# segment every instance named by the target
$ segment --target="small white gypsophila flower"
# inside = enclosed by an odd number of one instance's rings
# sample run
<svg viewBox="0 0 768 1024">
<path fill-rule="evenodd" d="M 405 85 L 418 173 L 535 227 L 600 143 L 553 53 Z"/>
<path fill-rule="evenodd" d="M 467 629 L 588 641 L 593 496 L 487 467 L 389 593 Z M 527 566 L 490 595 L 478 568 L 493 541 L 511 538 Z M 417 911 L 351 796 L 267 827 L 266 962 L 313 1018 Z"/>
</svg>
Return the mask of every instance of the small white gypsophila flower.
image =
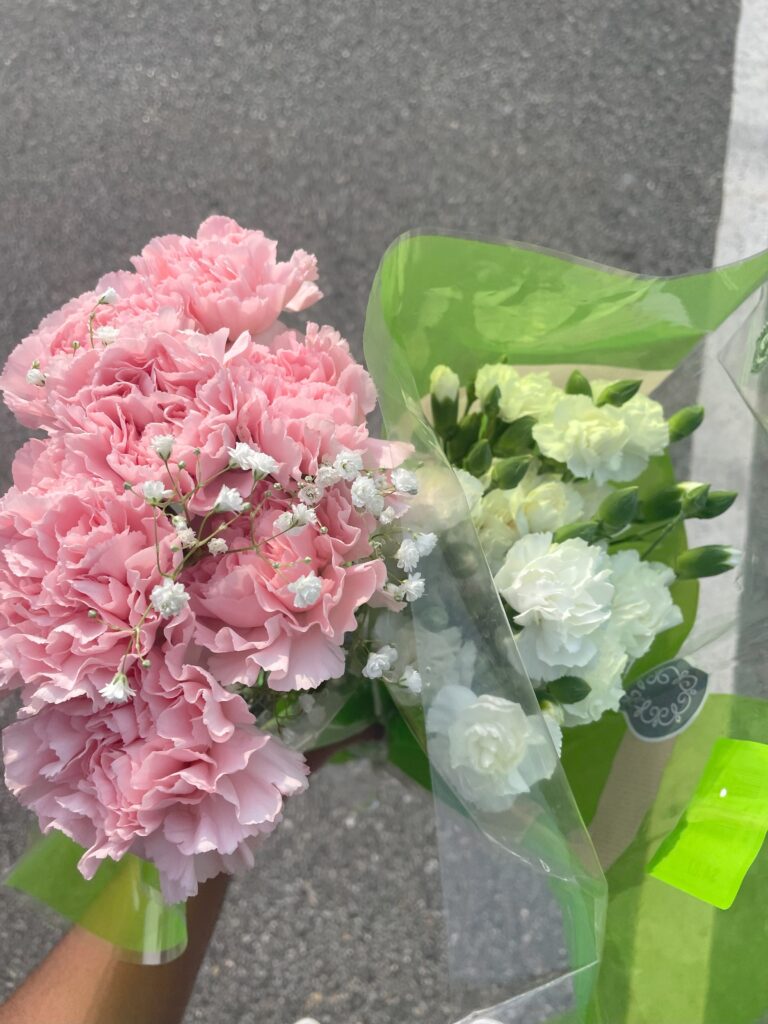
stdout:
<svg viewBox="0 0 768 1024">
<path fill-rule="evenodd" d="M 119 298 L 118 294 L 113 287 L 108 287 L 101 295 L 98 300 L 98 304 L 107 305 L 115 305 Z"/>
<path fill-rule="evenodd" d="M 418 479 L 414 473 L 404 468 L 398 468 L 392 472 L 391 477 L 395 490 L 401 493 L 412 495 L 417 495 L 419 488 L 419 483 Z"/>
<path fill-rule="evenodd" d="M 106 325 L 98 328 L 94 331 L 94 337 L 104 345 L 110 345 L 117 341 L 119 336 L 119 331 L 117 328 Z"/>
<path fill-rule="evenodd" d="M 337 483 L 342 479 L 342 475 L 340 471 L 333 466 L 329 465 L 322 465 L 319 468 L 315 478 L 315 484 L 322 489 L 332 486 Z"/>
<path fill-rule="evenodd" d="M 107 701 L 117 703 L 123 703 L 134 695 L 135 691 L 133 690 L 125 673 L 118 671 L 114 676 L 110 682 L 100 689 L 100 693 Z"/>
<path fill-rule="evenodd" d="M 145 499 L 151 504 L 157 504 L 162 502 L 171 497 L 172 492 L 165 488 L 162 481 L 152 480 L 144 483 L 142 487 L 142 492 Z"/>
<path fill-rule="evenodd" d="M 182 547 L 185 548 L 193 546 L 197 541 L 196 535 L 193 529 L 189 527 L 186 527 L 177 531 L 177 538 Z"/>
<path fill-rule="evenodd" d="M 298 495 L 300 501 L 309 506 L 313 506 L 318 504 L 322 498 L 323 494 L 322 488 L 312 481 L 307 481 L 299 488 Z"/>
<path fill-rule="evenodd" d="M 27 383 L 39 387 L 45 386 L 46 381 L 46 377 L 38 365 L 34 365 L 27 371 L 26 378 Z"/>
<path fill-rule="evenodd" d="M 151 438 L 150 446 L 153 450 L 161 459 L 166 460 L 170 457 L 175 439 L 173 435 L 169 434 L 155 435 Z"/>
<path fill-rule="evenodd" d="M 234 488 L 223 485 L 215 504 L 214 510 L 220 512 L 239 512 L 243 511 L 247 504 L 240 493 Z"/>
<path fill-rule="evenodd" d="M 384 498 L 380 493 L 373 479 L 367 476 L 359 476 L 353 483 L 351 489 L 351 499 L 354 506 L 377 516 L 384 510 Z"/>
<path fill-rule="evenodd" d="M 315 510 L 304 503 L 300 502 L 291 506 L 291 508 L 280 514 L 275 521 L 274 526 L 276 532 L 285 533 L 293 531 L 297 531 L 310 524 L 317 525 L 317 516 Z"/>
<path fill-rule="evenodd" d="M 366 664 L 362 670 L 363 676 L 370 679 L 377 679 L 382 678 L 387 671 L 393 666 L 397 658 L 397 651 L 392 645 L 385 645 L 376 652 L 371 652 L 368 657 Z"/>
<path fill-rule="evenodd" d="M 425 581 L 420 573 L 412 573 L 407 578 L 399 587 L 400 599 L 404 599 L 408 602 L 411 603 L 422 597 L 425 591 Z"/>
<path fill-rule="evenodd" d="M 217 537 L 210 540 L 207 546 L 209 552 L 213 555 L 217 555 L 225 553 L 227 550 L 227 542 L 222 538 Z"/>
<path fill-rule="evenodd" d="M 171 517 L 171 524 L 177 532 L 187 528 L 189 525 L 184 515 L 176 514 Z"/>
<path fill-rule="evenodd" d="M 333 464 L 333 468 L 336 469 L 342 479 L 349 481 L 355 480 L 359 475 L 362 470 L 363 466 L 362 456 L 357 452 L 346 449 L 342 449 L 336 457 Z"/>
<path fill-rule="evenodd" d="M 437 536 L 433 533 L 422 533 L 404 538 L 396 553 L 398 567 L 408 572 L 413 571 L 421 558 L 430 554 L 437 543 Z"/>
<path fill-rule="evenodd" d="M 378 517 L 381 524 L 386 526 L 391 524 L 397 517 L 397 514 L 395 510 L 392 506 L 385 506 Z"/>
<path fill-rule="evenodd" d="M 294 607 L 298 609 L 303 609 L 314 605 L 320 596 L 322 591 L 322 579 L 313 572 L 300 577 L 288 585 L 287 589 L 294 594 Z"/>
<path fill-rule="evenodd" d="M 243 442 L 237 442 L 233 448 L 228 448 L 231 464 L 243 470 L 250 470 L 263 476 L 273 474 L 279 470 L 280 464 L 271 456 L 266 453 Z"/>
<path fill-rule="evenodd" d="M 150 599 L 153 607 L 163 617 L 170 618 L 180 613 L 187 605 L 190 598 L 184 587 L 180 582 L 176 582 L 169 578 L 165 578 L 161 584 L 155 586 L 151 592 Z"/>
<path fill-rule="evenodd" d="M 422 679 L 419 671 L 412 666 L 407 666 L 404 670 L 399 683 L 415 695 L 419 695 L 422 691 Z"/>
</svg>

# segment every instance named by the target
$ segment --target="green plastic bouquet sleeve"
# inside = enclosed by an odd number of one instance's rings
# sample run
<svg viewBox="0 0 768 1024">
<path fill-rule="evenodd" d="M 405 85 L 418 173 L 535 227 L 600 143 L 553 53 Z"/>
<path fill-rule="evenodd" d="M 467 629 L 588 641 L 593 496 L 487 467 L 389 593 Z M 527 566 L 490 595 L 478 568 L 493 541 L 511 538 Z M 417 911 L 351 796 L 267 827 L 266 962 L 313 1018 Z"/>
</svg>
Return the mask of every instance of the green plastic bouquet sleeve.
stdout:
<svg viewBox="0 0 768 1024">
<path fill-rule="evenodd" d="M 422 708 L 400 710 L 411 729 L 395 729 L 394 758 L 418 780 L 418 758 L 407 751 L 422 744 L 429 758 L 438 822 L 455 814 L 439 771 L 423 723 L 435 694 L 429 686 L 431 652 L 423 637 L 459 622 L 467 643 L 485 643 L 487 686 L 533 711 L 525 672 L 500 650 L 492 580 L 487 567 L 461 579 L 465 562 L 480 557 L 464 496 L 440 451 L 425 401 L 433 367 L 447 364 L 465 383 L 487 362 L 548 371 L 564 382 L 573 369 L 604 379 L 638 378 L 669 414 L 707 394 L 704 426 L 651 463 L 640 485 L 651 490 L 701 471 L 713 487 L 738 491 L 740 500 L 722 520 L 698 521 L 672 533 L 656 556 L 667 562 L 687 546 L 736 542 L 745 552 L 741 570 L 712 581 L 677 581 L 672 593 L 684 616 L 681 625 L 659 636 L 648 654 L 634 665 L 627 684 L 679 659 L 707 681 L 705 702 L 678 731 L 655 742 L 634 733 L 624 712 L 610 712 L 591 725 L 566 730 L 560 770 L 519 799 L 539 807 L 527 827 L 520 808 L 509 812 L 504 826 L 467 811 L 480 834 L 515 859 L 517 870 L 488 872 L 485 886 L 450 849 L 440 850 L 446 912 L 464 933 L 460 955 L 450 960 L 451 983 L 463 996 L 464 1020 L 572 1024 L 756 1024 L 768 1015 L 767 937 L 762 892 L 768 891 L 768 853 L 762 848 L 749 868 L 728 911 L 690 895 L 707 887 L 686 882 L 689 892 L 651 874 L 657 850 L 666 855 L 683 832 L 687 852 L 701 831 L 696 794 L 718 740 L 768 742 L 768 490 L 768 251 L 724 268 L 669 278 L 639 275 L 524 245 L 416 232 L 400 237 L 383 256 L 370 296 L 365 327 L 365 355 L 378 390 L 387 435 L 412 442 L 434 483 L 430 510 L 461 521 L 468 559 L 444 558 L 436 598 L 412 613 L 425 685 Z M 507 956 L 519 969 L 488 968 L 483 985 L 471 987 L 469 979 L 480 972 L 482 917 L 474 908 L 506 885 L 526 921 L 509 923 Z M 556 851 L 582 867 L 550 882 L 560 912 L 556 914 L 524 867 Z M 583 822 L 587 824 L 608 883 L 607 915 L 603 932 L 597 876 L 584 853 L 589 844 Z M 733 863 L 743 859 L 744 844 L 733 844 Z"/>
<path fill-rule="evenodd" d="M 76 868 L 84 850 L 61 833 L 54 831 L 35 842 L 5 878 L 5 884 L 38 900 L 65 918 L 114 945 L 124 959 L 145 964 L 159 964 L 175 958 L 186 949 L 187 933 L 185 904 L 168 905 L 163 901 L 156 867 L 129 854 L 118 863 L 106 859 L 91 880 L 85 880 Z"/>
</svg>

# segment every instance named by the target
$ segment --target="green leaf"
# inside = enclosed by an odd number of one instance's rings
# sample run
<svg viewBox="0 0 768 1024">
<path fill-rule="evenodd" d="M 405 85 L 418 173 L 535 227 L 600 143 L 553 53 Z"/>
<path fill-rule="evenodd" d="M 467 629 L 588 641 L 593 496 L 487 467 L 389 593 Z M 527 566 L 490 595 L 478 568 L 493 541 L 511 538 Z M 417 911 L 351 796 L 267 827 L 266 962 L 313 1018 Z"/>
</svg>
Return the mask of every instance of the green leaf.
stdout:
<svg viewBox="0 0 768 1024">
<path fill-rule="evenodd" d="M 490 469 L 492 462 L 492 451 L 489 442 L 484 439 L 477 442 L 471 449 L 464 461 L 464 469 L 473 475 L 479 477 L 483 475 Z"/>
<path fill-rule="evenodd" d="M 591 691 L 590 685 L 582 678 L 575 676 L 564 676 L 547 684 L 544 691 L 545 695 L 561 704 L 571 704 L 583 700 Z"/>
<path fill-rule="evenodd" d="M 594 520 L 587 520 L 566 525 L 556 530 L 553 536 L 553 541 L 557 543 L 561 543 L 566 540 L 576 538 L 582 539 L 589 543 L 596 541 L 602 536 L 601 524 Z"/>
<path fill-rule="evenodd" d="M 592 388 L 589 381 L 583 373 L 576 368 L 569 377 L 565 387 L 566 394 L 573 395 L 585 395 L 589 397 L 593 397 Z"/>
<path fill-rule="evenodd" d="M 493 482 L 498 488 L 509 490 L 517 486 L 523 478 L 531 465 L 532 455 L 522 455 L 501 460 L 494 464 L 491 476 Z"/>
<path fill-rule="evenodd" d="M 505 426 L 499 436 L 494 440 L 492 446 L 494 456 L 502 458 L 523 454 L 530 451 L 534 445 L 532 432 L 537 420 L 532 416 L 523 416 Z"/>
<path fill-rule="evenodd" d="M 639 502 L 639 489 L 636 485 L 613 491 L 603 500 L 598 509 L 597 517 L 609 533 L 615 533 L 623 529 L 633 521 L 637 514 Z"/>
<path fill-rule="evenodd" d="M 598 406 L 602 406 L 607 404 L 619 407 L 624 404 L 637 394 L 641 385 L 641 380 L 622 380 L 607 386 L 600 394 L 594 403 Z"/>
</svg>

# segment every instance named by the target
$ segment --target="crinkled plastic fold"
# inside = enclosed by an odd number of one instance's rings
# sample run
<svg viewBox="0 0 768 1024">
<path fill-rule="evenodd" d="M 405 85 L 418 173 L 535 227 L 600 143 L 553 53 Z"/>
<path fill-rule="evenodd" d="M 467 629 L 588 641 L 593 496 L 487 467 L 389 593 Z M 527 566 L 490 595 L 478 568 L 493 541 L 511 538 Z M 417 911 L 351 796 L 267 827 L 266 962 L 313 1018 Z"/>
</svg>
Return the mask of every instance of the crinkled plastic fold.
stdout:
<svg viewBox="0 0 768 1024">
<path fill-rule="evenodd" d="M 425 484 L 417 502 L 418 527 L 439 533 L 439 546 L 424 566 L 428 592 L 407 614 L 387 617 L 378 630 L 418 665 L 424 683 L 421 701 L 403 698 L 401 686 L 391 688 L 413 733 L 428 751 L 439 838 L 450 970 L 458 1020 L 480 1024 L 555 1021 L 576 1024 L 748 1024 L 768 1014 L 767 935 L 762 894 L 768 889 L 768 854 L 760 852 L 729 911 L 722 911 L 648 874 L 651 857 L 682 816 L 718 738 L 768 741 L 768 597 L 766 425 L 768 421 L 768 252 L 714 271 L 671 278 L 640 276 L 531 247 L 416 232 L 399 238 L 384 255 L 370 296 L 365 331 L 365 356 L 378 389 L 387 436 L 414 443 Z M 575 366 L 594 378 L 638 377 L 668 412 L 700 400 L 708 411 L 702 428 L 649 469 L 657 484 L 700 477 L 717 489 L 737 489 L 741 498 L 722 519 L 698 520 L 674 539 L 677 544 L 731 543 L 745 551 L 742 570 L 713 580 L 674 585 L 685 622 L 659 637 L 650 653 L 633 667 L 630 682 L 654 666 L 681 658 L 707 678 L 706 698 L 697 715 L 661 743 L 640 739 L 620 712 L 606 714 L 599 722 L 567 731 L 561 765 L 554 763 L 533 690 L 521 666 L 458 482 L 445 461 L 424 411 L 431 368 L 447 363 L 466 381 L 483 364 L 503 360 L 522 368 L 545 368 L 562 381 Z M 449 688 L 464 687 L 472 697 L 449 690 L 461 707 L 485 693 L 519 705 L 528 719 L 530 741 L 517 796 L 502 801 L 453 775 L 439 731 Z M 408 742 L 396 743 L 393 759 L 408 770 Z M 587 822 L 607 880 L 603 876 L 582 819 Z"/>
</svg>

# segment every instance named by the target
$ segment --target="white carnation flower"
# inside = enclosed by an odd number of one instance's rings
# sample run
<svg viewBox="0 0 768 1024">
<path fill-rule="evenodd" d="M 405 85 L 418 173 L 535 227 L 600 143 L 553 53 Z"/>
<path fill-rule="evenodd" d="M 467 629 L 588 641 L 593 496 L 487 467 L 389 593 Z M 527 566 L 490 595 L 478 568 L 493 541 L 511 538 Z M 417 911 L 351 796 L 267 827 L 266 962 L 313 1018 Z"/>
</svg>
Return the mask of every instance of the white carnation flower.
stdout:
<svg viewBox="0 0 768 1024">
<path fill-rule="evenodd" d="M 162 435 L 154 435 L 151 439 L 150 445 L 153 451 L 162 459 L 166 460 L 170 457 L 173 447 L 175 439 L 173 435 L 168 434 Z"/>
<path fill-rule="evenodd" d="M 351 485 L 351 499 L 354 506 L 377 516 L 384 510 L 384 499 L 373 479 L 368 476 L 358 476 Z"/>
<path fill-rule="evenodd" d="M 432 370 L 430 376 L 430 392 L 440 401 L 455 401 L 458 396 L 460 385 L 460 380 L 457 374 L 447 366 L 443 365 L 437 365 Z"/>
<path fill-rule="evenodd" d="M 471 514 L 473 514 L 483 496 L 484 490 L 484 485 L 477 477 L 460 468 L 456 468 L 454 472 L 460 484 L 468 505 Z"/>
<path fill-rule="evenodd" d="M 510 378 L 501 389 L 499 412 L 502 419 L 508 422 L 512 422 L 524 416 L 533 416 L 538 418 L 549 413 L 559 399 L 564 395 L 563 391 L 555 386 L 546 372 L 529 373 L 514 379 Z"/>
<path fill-rule="evenodd" d="M 599 647 L 597 656 L 587 672 L 581 673 L 581 677 L 590 685 L 590 692 L 583 700 L 562 706 L 565 726 L 573 726 L 599 720 L 605 712 L 618 710 L 623 693 L 622 680 L 629 663 L 628 655 L 612 636 L 609 628 L 597 637 Z"/>
<path fill-rule="evenodd" d="M 417 495 L 419 488 L 419 482 L 417 476 L 411 471 L 401 467 L 393 471 L 391 475 L 392 483 L 396 491 L 404 494 Z"/>
<path fill-rule="evenodd" d="M 540 716 L 527 716 L 520 704 L 492 695 L 477 696 L 468 688 L 449 684 L 438 692 L 426 715 L 426 728 L 432 739 L 430 750 L 439 769 L 464 801 L 482 811 L 499 812 L 510 808 L 519 794 L 527 792 L 533 784 L 551 775 L 558 763 L 546 726 Z"/>
<path fill-rule="evenodd" d="M 287 589 L 294 594 L 294 607 L 298 609 L 308 608 L 316 603 L 320 596 L 322 591 L 322 579 L 313 572 L 302 576 L 288 585 Z"/>
<path fill-rule="evenodd" d="M 641 393 L 637 394 L 616 409 L 628 431 L 628 438 L 624 451 L 624 469 L 627 475 L 621 476 L 623 480 L 633 479 L 644 471 L 651 456 L 663 454 L 669 444 L 669 432 L 663 409 L 660 403 Z M 614 382 L 606 380 L 596 380 L 592 383 L 594 396 L 598 396 L 607 387 Z"/>
<path fill-rule="evenodd" d="M 589 665 L 598 652 L 593 634 L 610 618 L 613 595 L 609 557 L 603 550 L 580 539 L 571 539 L 559 544 L 552 543 L 552 533 L 528 534 L 513 545 L 495 579 L 496 587 L 515 613 L 514 622 L 523 629 L 515 638 L 526 670 L 533 679 L 549 681 Z"/>
<path fill-rule="evenodd" d="M 214 510 L 218 512 L 241 512 L 245 509 L 247 504 L 238 490 L 234 488 L 223 485 L 215 504 Z"/>
<path fill-rule="evenodd" d="M 145 482 L 142 487 L 142 492 L 145 499 L 152 504 L 157 504 L 166 500 L 172 496 L 172 492 L 164 487 L 163 481 L 154 480 Z"/>
<path fill-rule="evenodd" d="M 231 464 L 243 470 L 249 470 L 262 476 L 272 475 L 280 469 L 280 464 L 271 456 L 244 442 L 237 442 L 234 447 L 228 448 Z"/>
<path fill-rule="evenodd" d="M 636 550 L 629 549 L 618 552 L 610 557 L 612 580 L 615 590 L 611 613 L 610 628 L 619 643 L 632 658 L 639 658 L 647 652 L 658 634 L 682 622 L 683 616 L 679 607 L 674 603 L 669 589 L 675 578 L 674 570 L 661 563 L 643 561 Z"/>
<path fill-rule="evenodd" d="M 505 388 L 515 383 L 519 378 L 517 371 L 512 367 L 506 364 L 487 364 L 478 370 L 475 380 L 475 393 L 482 403 L 486 400 L 496 386 L 502 394 Z"/>
<path fill-rule="evenodd" d="M 167 618 L 173 617 L 180 613 L 187 605 L 190 598 L 182 583 L 174 581 L 170 578 L 165 578 L 162 583 L 154 587 L 150 596 L 151 604 L 160 615 Z"/>
<path fill-rule="evenodd" d="M 597 408 L 591 398 L 585 395 L 565 395 L 556 404 L 548 417 L 537 423 L 533 429 L 533 436 L 543 455 L 566 464 L 575 477 L 592 478 L 598 483 L 633 479 L 637 475 L 633 459 L 625 463 L 624 450 L 629 439 L 629 431 L 619 410 L 609 405 Z"/>
<path fill-rule="evenodd" d="M 366 664 L 362 670 L 363 676 L 370 679 L 379 679 L 383 677 L 385 673 L 391 669 L 397 659 L 397 651 L 392 645 L 385 645 L 375 652 L 371 652 L 368 657 Z"/>
</svg>

